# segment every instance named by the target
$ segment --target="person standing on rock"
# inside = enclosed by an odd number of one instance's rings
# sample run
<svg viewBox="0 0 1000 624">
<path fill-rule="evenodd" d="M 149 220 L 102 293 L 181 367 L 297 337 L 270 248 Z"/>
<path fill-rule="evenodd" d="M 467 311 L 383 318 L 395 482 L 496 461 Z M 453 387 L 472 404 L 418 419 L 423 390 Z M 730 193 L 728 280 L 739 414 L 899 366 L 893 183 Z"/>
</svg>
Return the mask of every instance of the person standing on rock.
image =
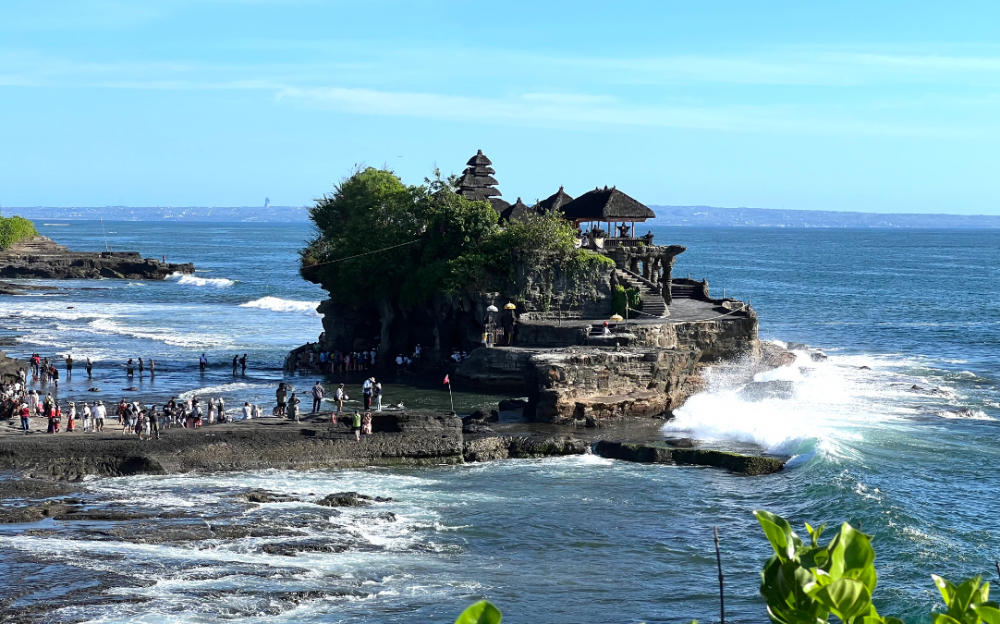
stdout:
<svg viewBox="0 0 1000 624">
<path fill-rule="evenodd" d="M 218 423 L 225 423 L 226 421 L 225 403 L 223 398 L 221 396 L 218 401 L 217 407 L 218 413 Z"/>
<path fill-rule="evenodd" d="M 321 411 L 321 404 L 325 391 L 320 381 L 317 381 L 312 390 L 313 401 L 312 412 L 314 414 Z"/>
<path fill-rule="evenodd" d="M 287 392 L 284 383 L 280 383 L 276 392 L 276 416 L 285 416 L 286 402 Z"/>
<path fill-rule="evenodd" d="M 247 401 L 244 405 L 242 412 L 244 420 L 250 420 L 252 417 L 252 409 L 251 404 Z"/>
<path fill-rule="evenodd" d="M 59 375 L 58 369 L 53 365 L 51 368 L 50 373 L 55 388 L 58 389 L 58 385 Z"/>
<path fill-rule="evenodd" d="M 75 431 L 75 420 L 77 416 L 75 402 L 70 401 L 69 406 L 69 410 L 67 414 L 67 426 L 66 431 L 71 432 Z"/>
<path fill-rule="evenodd" d="M 82 414 L 83 428 L 83 432 L 86 433 L 91 431 L 93 426 L 92 421 L 92 412 L 90 407 L 88 403 L 84 402 L 83 407 Z"/>
<path fill-rule="evenodd" d="M 352 418 L 352 430 L 355 435 L 357 442 L 360 442 L 362 420 L 362 416 L 359 412 L 355 411 Z"/>
<path fill-rule="evenodd" d="M 364 409 L 368 410 L 371 408 L 374 378 L 368 378 L 363 383 L 362 389 L 363 395 L 363 401 Z"/>
<path fill-rule="evenodd" d="M 336 425 L 338 416 L 343 411 L 343 403 L 348 398 L 344 388 L 344 384 L 341 383 L 335 393 L 336 411 L 331 413 L 331 420 L 332 424 Z"/>
<path fill-rule="evenodd" d="M 159 440 L 159 416 L 156 405 L 152 405 L 149 410 L 150 434 Z"/>
<path fill-rule="evenodd" d="M 93 363 L 90 357 L 86 358 L 85 368 L 88 375 L 88 378 L 92 378 Z"/>
<path fill-rule="evenodd" d="M 288 417 L 295 422 L 299 422 L 299 405 L 301 401 L 293 391 L 288 404 Z"/>
<path fill-rule="evenodd" d="M 372 415 L 370 412 L 366 412 L 363 418 L 362 423 L 362 429 L 361 433 L 365 435 L 372 435 Z"/>
<path fill-rule="evenodd" d="M 95 430 L 98 432 L 103 432 L 104 423 L 107 415 L 107 411 L 102 401 L 97 401 L 95 407 Z"/>
<path fill-rule="evenodd" d="M 22 430 L 26 432 L 30 431 L 30 416 L 31 412 L 29 407 L 27 403 L 22 403 L 20 407 L 20 411 L 21 425 Z"/>
</svg>

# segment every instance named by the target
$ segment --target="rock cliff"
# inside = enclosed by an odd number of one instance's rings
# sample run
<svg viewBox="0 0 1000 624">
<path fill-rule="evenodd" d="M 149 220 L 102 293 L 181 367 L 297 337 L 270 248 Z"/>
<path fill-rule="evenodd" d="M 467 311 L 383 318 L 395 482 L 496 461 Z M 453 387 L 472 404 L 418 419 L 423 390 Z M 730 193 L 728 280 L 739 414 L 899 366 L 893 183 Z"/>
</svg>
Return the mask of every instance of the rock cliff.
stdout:
<svg viewBox="0 0 1000 624">
<path fill-rule="evenodd" d="M 39 236 L 15 244 L 0 252 L 0 277 L 13 278 L 57 279 L 82 279 L 105 278 L 139 280 L 162 280 L 174 273 L 194 273 L 194 265 L 189 263 L 183 264 L 164 263 L 152 258 L 142 258 L 138 252 L 74 252 L 46 237 Z"/>
</svg>

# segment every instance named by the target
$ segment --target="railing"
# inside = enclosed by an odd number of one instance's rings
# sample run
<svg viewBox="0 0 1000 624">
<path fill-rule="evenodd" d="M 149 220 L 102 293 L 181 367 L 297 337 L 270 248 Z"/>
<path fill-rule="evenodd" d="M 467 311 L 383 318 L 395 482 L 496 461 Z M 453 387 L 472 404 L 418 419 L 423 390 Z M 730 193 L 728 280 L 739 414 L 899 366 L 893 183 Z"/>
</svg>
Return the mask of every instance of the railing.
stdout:
<svg viewBox="0 0 1000 624">
<path fill-rule="evenodd" d="M 635 248 L 643 246 L 652 246 L 654 237 L 651 233 L 641 237 L 608 237 L 591 240 L 587 237 L 589 241 L 588 248 L 605 249 L 612 249 L 620 247 Z M 581 247 L 584 239 L 577 239 L 577 247 Z"/>
</svg>

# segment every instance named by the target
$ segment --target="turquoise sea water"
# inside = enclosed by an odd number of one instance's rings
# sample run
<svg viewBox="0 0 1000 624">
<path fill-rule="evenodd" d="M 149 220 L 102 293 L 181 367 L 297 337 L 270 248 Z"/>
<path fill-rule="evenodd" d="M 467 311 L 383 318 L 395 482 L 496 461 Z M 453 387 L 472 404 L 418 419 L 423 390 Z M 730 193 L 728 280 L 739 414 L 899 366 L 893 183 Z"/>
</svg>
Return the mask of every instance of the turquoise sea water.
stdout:
<svg viewBox="0 0 1000 624">
<path fill-rule="evenodd" d="M 397 499 L 377 509 L 397 514 L 393 523 L 360 509 L 308 527 L 311 536 L 347 546 L 343 552 L 302 552 L 295 558 L 268 553 L 267 546 L 290 538 L 253 538 L 154 545 L 111 540 L 80 524 L 55 526 L 56 533 L 23 536 L 26 526 L 0 526 L 0 563 L 19 571 L 41 563 L 65 574 L 100 577 L 99 591 L 124 599 L 118 604 L 95 604 L 73 597 L 47 621 L 152 622 L 448 622 L 470 601 L 486 596 L 499 605 L 509 622 L 715 622 L 718 609 L 711 528 L 720 527 L 730 622 L 764 622 L 757 573 L 769 549 L 749 512 L 761 507 L 789 516 L 796 524 L 851 521 L 874 535 L 880 582 L 875 598 L 881 612 L 917 622 L 938 599 L 929 574 L 958 578 L 991 573 L 1000 550 L 996 521 L 1000 459 L 1000 232 L 806 230 L 665 228 L 654 231 L 659 242 L 687 245 L 674 274 L 708 278 L 715 293 L 753 300 L 765 338 L 806 343 L 831 356 L 769 375 L 795 382 L 794 397 L 746 404 L 721 379 L 686 404 L 664 434 L 755 444 L 794 457 L 785 472 L 747 479 L 708 469 L 630 464 L 590 456 L 418 469 L 254 473 L 106 479 L 91 483 L 100 497 L 132 506 L 217 513 L 231 494 L 253 485 L 301 496 L 350 489 Z M 309 308 L 323 293 L 295 275 L 295 252 L 309 232 L 303 225 L 105 223 L 116 246 L 198 264 L 198 279 L 151 284 L 88 283 L 56 296 L 4 298 L 0 316 L 23 340 L 18 349 L 95 354 L 102 363 L 101 376 L 116 384 L 123 353 L 152 354 L 163 361 L 162 387 L 143 389 L 167 393 L 201 387 L 235 395 L 269 394 L 286 349 L 316 337 L 320 321 Z M 314 505 L 286 503 L 246 512 L 246 521 L 301 526 Z M 217 362 L 248 350 L 253 364 L 249 378 L 233 380 L 225 364 L 199 379 L 195 361 L 203 349 Z M 104 247 L 99 223 L 41 229 L 70 247 Z M 35 592 L 18 598 L 9 608 L 48 598 Z M 19 594 L 7 586 L 0 598 Z"/>
</svg>

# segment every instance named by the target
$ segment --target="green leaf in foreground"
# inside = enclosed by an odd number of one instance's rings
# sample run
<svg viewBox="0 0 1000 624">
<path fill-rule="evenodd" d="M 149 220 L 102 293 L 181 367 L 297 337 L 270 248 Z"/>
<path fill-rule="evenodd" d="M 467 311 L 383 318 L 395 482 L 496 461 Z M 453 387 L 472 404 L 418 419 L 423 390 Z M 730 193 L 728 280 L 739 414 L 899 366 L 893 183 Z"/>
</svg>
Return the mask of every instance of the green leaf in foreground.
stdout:
<svg viewBox="0 0 1000 624">
<path fill-rule="evenodd" d="M 455 624 L 500 624 L 502 619 L 502 615 L 499 609 L 491 603 L 487 601 L 480 601 L 468 607 L 458 618 Z"/>
</svg>

